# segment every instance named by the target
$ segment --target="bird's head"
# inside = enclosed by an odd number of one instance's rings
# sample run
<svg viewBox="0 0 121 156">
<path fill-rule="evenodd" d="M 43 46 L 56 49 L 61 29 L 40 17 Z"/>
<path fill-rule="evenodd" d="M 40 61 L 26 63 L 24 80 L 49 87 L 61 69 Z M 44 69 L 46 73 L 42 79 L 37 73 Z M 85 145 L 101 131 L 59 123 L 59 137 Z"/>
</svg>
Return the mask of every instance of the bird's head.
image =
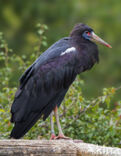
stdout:
<svg viewBox="0 0 121 156">
<path fill-rule="evenodd" d="M 72 31 L 70 35 L 71 37 L 75 37 L 78 36 L 84 38 L 86 40 L 92 41 L 93 42 L 97 42 L 106 46 L 107 47 L 112 48 L 111 45 L 110 45 L 106 42 L 103 40 L 98 36 L 94 33 L 93 29 L 86 25 L 81 23 L 80 23 L 76 25 L 75 26 Z"/>
</svg>

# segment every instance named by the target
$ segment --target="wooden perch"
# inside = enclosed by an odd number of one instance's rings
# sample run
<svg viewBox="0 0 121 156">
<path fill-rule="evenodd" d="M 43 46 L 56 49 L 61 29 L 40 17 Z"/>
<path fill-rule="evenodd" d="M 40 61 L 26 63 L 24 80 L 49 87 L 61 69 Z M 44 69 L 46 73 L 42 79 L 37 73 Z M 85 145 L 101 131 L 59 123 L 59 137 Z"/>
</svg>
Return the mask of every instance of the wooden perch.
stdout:
<svg viewBox="0 0 121 156">
<path fill-rule="evenodd" d="M 83 143 L 81 143 L 77 140 L 57 140 L 53 141 L 47 140 L 0 140 L 0 156 L 29 156 L 27 155 L 32 156 L 121 156 L 121 150 L 120 148 L 116 148 L 100 146 L 91 144 Z"/>
</svg>

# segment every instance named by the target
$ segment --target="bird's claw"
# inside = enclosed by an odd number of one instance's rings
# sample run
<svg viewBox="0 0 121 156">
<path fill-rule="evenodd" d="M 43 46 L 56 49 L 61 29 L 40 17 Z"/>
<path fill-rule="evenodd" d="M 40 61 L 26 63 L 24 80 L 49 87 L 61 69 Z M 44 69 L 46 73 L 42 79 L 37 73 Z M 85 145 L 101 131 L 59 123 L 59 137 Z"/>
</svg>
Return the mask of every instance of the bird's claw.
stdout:
<svg viewBox="0 0 121 156">
<path fill-rule="evenodd" d="M 55 134 L 51 134 L 50 140 L 55 140 L 56 139 L 56 135 Z"/>
<path fill-rule="evenodd" d="M 57 137 L 56 136 L 54 140 L 64 139 L 65 140 L 72 140 L 72 139 L 68 137 L 63 134 L 59 134 Z"/>
</svg>

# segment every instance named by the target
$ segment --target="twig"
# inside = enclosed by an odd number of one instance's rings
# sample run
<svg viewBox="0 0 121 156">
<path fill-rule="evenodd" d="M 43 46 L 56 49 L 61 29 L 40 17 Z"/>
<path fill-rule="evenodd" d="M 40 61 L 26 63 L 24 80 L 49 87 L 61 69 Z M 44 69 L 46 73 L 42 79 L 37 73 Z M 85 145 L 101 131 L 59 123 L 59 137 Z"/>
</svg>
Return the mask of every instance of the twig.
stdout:
<svg viewBox="0 0 121 156">
<path fill-rule="evenodd" d="M 75 118 L 76 121 L 80 115 L 87 111 L 87 109 L 91 107 L 91 106 L 95 106 L 97 103 L 95 102 L 101 99 L 103 99 L 104 95 L 99 97 L 98 97 L 95 99 L 81 111 L 78 112 Z M 115 89 L 115 91 L 119 91 L 117 90 L 121 89 L 121 86 L 118 87 L 113 89 Z M 106 98 L 110 95 L 112 94 L 109 94 L 104 97 Z"/>
</svg>

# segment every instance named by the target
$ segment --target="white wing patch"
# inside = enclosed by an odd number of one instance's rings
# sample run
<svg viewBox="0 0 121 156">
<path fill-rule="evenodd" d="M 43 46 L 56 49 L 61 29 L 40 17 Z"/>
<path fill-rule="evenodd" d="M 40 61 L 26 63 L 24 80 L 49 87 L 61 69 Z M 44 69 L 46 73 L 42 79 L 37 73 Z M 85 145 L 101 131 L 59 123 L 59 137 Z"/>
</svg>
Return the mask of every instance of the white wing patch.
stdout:
<svg viewBox="0 0 121 156">
<path fill-rule="evenodd" d="M 65 50 L 65 51 L 61 53 L 61 56 L 66 54 L 72 52 L 76 51 L 76 48 L 74 47 L 72 47 Z"/>
</svg>

